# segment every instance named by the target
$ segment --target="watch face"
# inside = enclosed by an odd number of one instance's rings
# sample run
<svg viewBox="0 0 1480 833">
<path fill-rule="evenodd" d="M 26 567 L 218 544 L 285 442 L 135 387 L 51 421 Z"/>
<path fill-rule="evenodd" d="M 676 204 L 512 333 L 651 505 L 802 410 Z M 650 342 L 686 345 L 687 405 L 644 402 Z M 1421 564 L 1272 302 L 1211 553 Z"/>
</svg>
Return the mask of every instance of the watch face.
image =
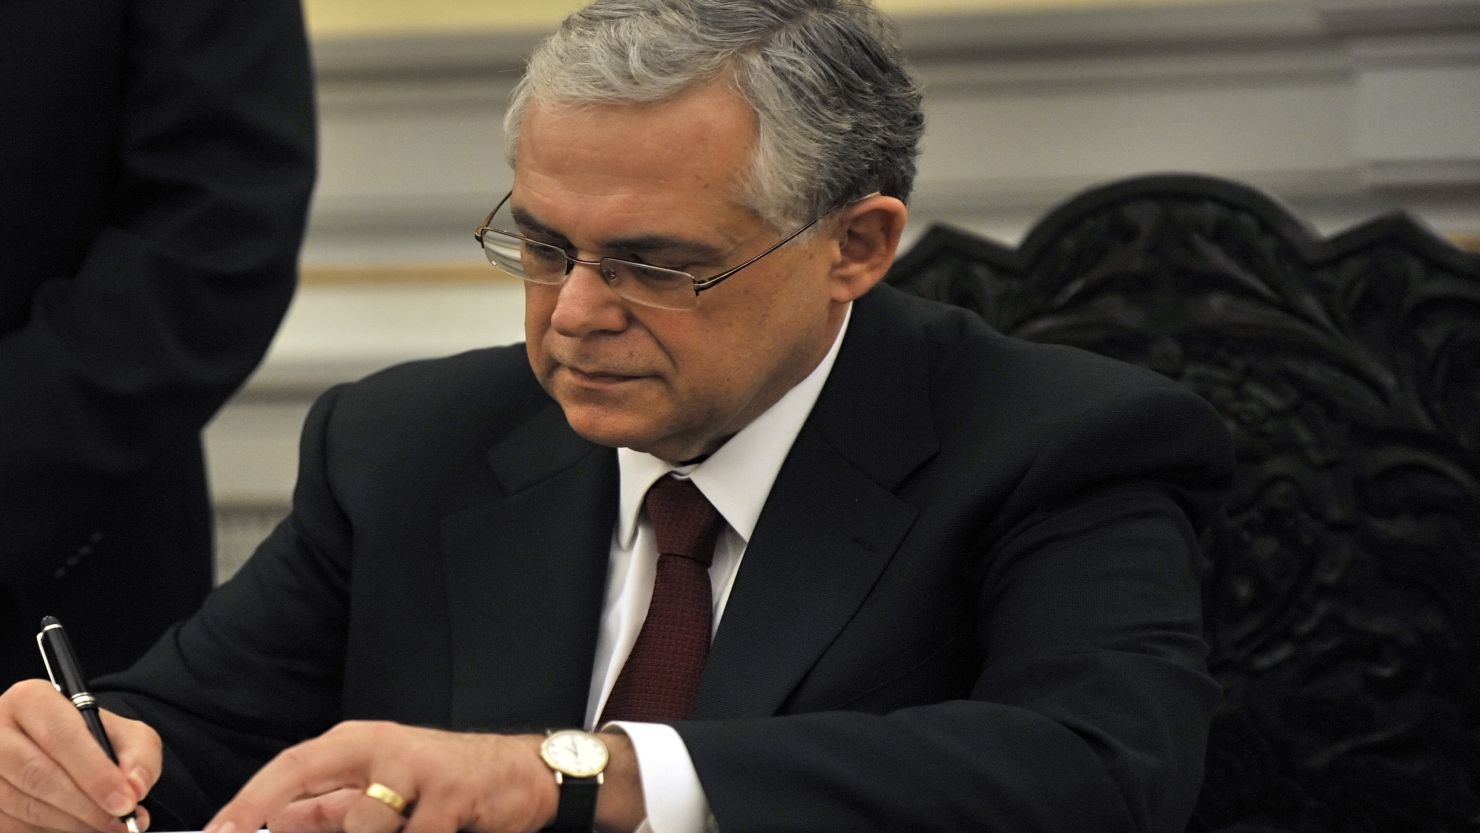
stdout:
<svg viewBox="0 0 1480 833">
<path fill-rule="evenodd" d="M 580 778 L 592 777 L 602 772 L 608 761 L 608 752 L 604 743 L 595 734 L 576 730 L 564 730 L 552 734 L 545 738 L 541 746 L 541 756 L 551 768 L 570 776 Z"/>
</svg>

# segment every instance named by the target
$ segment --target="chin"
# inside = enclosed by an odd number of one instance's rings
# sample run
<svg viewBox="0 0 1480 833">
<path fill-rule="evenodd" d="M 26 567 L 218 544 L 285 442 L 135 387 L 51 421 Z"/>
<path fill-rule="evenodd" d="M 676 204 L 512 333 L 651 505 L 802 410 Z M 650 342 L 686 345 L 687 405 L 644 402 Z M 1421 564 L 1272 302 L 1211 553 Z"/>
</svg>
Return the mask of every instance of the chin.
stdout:
<svg viewBox="0 0 1480 833">
<path fill-rule="evenodd" d="M 642 451 L 653 442 L 653 434 L 650 426 L 635 425 L 629 420 L 613 417 L 609 414 L 592 414 L 588 409 L 577 407 L 565 407 L 565 413 L 568 423 L 574 432 L 590 442 L 609 447 L 627 447 Z"/>
<path fill-rule="evenodd" d="M 692 452 L 688 449 L 674 445 L 671 434 L 661 432 L 650 422 L 635 424 L 628 421 L 611 419 L 609 415 L 583 415 L 580 409 L 567 409 L 566 416 L 569 426 L 581 437 L 595 444 L 615 448 L 620 447 L 654 455 L 658 458 L 672 462 L 684 461 L 700 456 L 702 452 Z"/>
</svg>

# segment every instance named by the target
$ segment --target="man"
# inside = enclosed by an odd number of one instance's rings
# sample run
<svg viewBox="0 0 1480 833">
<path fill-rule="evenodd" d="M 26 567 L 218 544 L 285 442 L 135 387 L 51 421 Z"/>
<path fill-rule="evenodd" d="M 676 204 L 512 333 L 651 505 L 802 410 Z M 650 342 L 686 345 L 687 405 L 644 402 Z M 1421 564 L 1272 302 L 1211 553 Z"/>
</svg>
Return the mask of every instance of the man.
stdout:
<svg viewBox="0 0 1480 833">
<path fill-rule="evenodd" d="M 527 344 L 403 366 L 326 394 L 307 419 L 293 514 L 200 613 L 103 690 L 121 763 L 112 767 L 45 683 L 20 684 L 0 699 L 0 775 L 16 786 L 0 796 L 11 830 L 104 828 L 148 792 L 147 812 L 214 833 L 243 833 L 269 821 L 277 831 L 634 830 L 1180 830 L 1192 809 L 1215 686 L 1201 667 L 1195 525 L 1229 472 L 1227 437 L 1210 407 L 1161 379 L 1084 353 L 1005 340 L 970 315 L 877 286 L 898 247 L 921 122 L 918 94 L 880 17 L 865 4 L 833 0 L 613 0 L 576 13 L 534 56 L 506 120 L 515 187 L 477 232 L 491 261 L 526 278 Z M 675 543 L 675 522 L 718 514 L 719 525 L 691 535 L 714 559 L 701 581 L 702 672 L 691 668 L 692 609 L 671 588 L 701 558 Z M 704 499 L 681 510 L 661 496 L 693 489 Z"/>
<path fill-rule="evenodd" d="M 262 357 L 290 301 L 314 167 L 314 115 L 307 45 L 298 0 L 240 3 L 223 0 L 102 0 L 84 3 L 0 3 L 0 621 L 0 689 L 41 672 L 33 637 L 41 615 L 55 615 L 86 636 L 78 647 L 93 674 L 125 668 L 168 627 L 194 612 L 213 584 L 211 521 L 200 431 Z"/>
</svg>

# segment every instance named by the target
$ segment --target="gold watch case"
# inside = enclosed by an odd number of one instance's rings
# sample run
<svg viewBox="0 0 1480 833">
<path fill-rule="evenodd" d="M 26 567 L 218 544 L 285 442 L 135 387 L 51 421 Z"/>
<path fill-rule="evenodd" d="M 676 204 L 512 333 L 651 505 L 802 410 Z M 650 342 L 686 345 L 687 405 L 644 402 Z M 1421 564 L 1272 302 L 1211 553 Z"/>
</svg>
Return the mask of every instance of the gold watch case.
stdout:
<svg viewBox="0 0 1480 833">
<path fill-rule="evenodd" d="M 540 747 L 541 758 L 554 772 L 574 778 L 592 778 L 602 773 L 609 762 L 609 753 L 605 744 L 596 734 L 580 730 L 567 729 L 553 732 L 547 735 Z"/>
</svg>

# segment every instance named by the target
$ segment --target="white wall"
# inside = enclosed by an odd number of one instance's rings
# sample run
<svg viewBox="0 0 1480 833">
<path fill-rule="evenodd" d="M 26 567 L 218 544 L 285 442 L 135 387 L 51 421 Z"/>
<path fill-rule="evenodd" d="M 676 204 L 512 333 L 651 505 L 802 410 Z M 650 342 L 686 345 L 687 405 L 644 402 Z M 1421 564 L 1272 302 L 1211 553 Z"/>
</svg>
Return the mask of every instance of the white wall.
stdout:
<svg viewBox="0 0 1480 833">
<path fill-rule="evenodd" d="M 1036 217 L 1083 188 L 1134 173 L 1198 170 L 1263 186 L 1328 234 L 1388 209 L 1406 209 L 1446 234 L 1480 237 L 1480 0 L 1297 0 L 1241 3 L 1216 1 L 1198 6 L 1067 10 L 905 18 L 900 28 L 927 89 L 927 130 L 912 218 L 915 233 L 933 222 L 951 222 L 1013 243 Z M 233 564 L 286 505 L 293 478 L 298 425 L 311 397 L 328 385 L 394 362 L 520 339 L 520 287 L 493 277 L 471 237 L 472 229 L 511 182 L 502 159 L 500 121 L 504 102 L 534 35 L 505 33 L 321 40 L 315 44 L 321 119 L 321 174 L 304 255 L 306 279 L 268 361 L 207 432 L 213 487 L 220 510 L 222 558 Z"/>
</svg>

